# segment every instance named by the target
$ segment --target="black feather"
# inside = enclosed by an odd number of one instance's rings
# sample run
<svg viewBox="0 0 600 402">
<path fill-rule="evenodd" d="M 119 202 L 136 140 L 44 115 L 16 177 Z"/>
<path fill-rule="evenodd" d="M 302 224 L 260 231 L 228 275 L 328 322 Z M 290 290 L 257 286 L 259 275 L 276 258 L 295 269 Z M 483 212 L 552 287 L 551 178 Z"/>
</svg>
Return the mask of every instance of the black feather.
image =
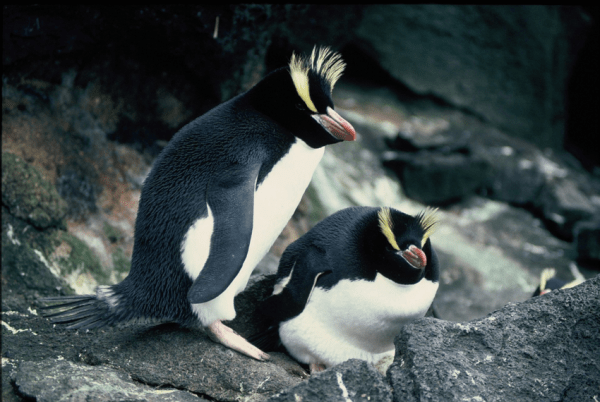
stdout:
<svg viewBox="0 0 600 402">
<path fill-rule="evenodd" d="M 251 335 L 247 339 L 250 343 L 262 350 L 268 352 L 279 351 L 283 351 L 284 349 L 279 336 L 279 325 L 272 325 L 267 330 Z"/>
<path fill-rule="evenodd" d="M 109 307 L 107 303 L 99 299 L 93 295 L 86 295 L 82 296 L 48 297 L 39 300 L 44 303 L 52 303 L 59 302 L 59 304 L 54 304 L 40 307 L 43 310 L 42 315 L 46 318 L 50 318 L 51 322 L 57 324 L 70 324 L 66 329 L 89 329 L 103 327 L 111 324 Z M 52 310 L 60 310 L 55 312 Z"/>
</svg>

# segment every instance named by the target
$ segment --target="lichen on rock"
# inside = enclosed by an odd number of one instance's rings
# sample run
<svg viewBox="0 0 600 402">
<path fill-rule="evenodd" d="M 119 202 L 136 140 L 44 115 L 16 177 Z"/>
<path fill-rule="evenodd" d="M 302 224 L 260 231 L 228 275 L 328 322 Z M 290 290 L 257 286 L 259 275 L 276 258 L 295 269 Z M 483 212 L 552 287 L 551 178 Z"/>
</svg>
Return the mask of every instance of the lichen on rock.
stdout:
<svg viewBox="0 0 600 402">
<path fill-rule="evenodd" d="M 6 206 L 12 214 L 19 218 L 27 221 L 37 228 L 42 229 L 53 227 L 66 228 L 65 216 L 67 211 L 67 204 L 59 195 L 55 187 L 43 178 L 37 170 L 22 159 L 12 153 L 2 153 L 2 204 Z"/>
</svg>

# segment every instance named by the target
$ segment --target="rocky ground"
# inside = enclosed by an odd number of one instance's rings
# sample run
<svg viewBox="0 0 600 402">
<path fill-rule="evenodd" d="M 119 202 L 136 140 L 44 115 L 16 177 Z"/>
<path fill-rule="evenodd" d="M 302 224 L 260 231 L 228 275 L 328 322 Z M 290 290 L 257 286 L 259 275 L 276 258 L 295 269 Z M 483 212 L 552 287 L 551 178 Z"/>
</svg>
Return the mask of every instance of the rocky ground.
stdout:
<svg viewBox="0 0 600 402">
<path fill-rule="evenodd" d="M 104 205 L 83 221 L 65 217 L 65 202 L 36 169 L 10 152 L 3 156 L 3 315 L 3 400 L 20 400 L 26 396 L 42 400 L 69 400 L 87 397 L 97 400 L 262 400 L 273 395 L 273 400 L 317 400 L 321 397 L 380 400 L 401 400 L 411 394 L 415 399 L 452 400 L 464 394 L 495 401 L 531 393 L 530 400 L 558 394 L 578 395 L 600 377 L 599 361 L 573 359 L 571 346 L 561 351 L 551 347 L 562 337 L 570 338 L 581 355 L 594 356 L 594 340 L 598 340 L 598 282 L 520 304 L 532 295 L 542 269 L 553 266 L 565 280 L 573 276 L 568 268 L 577 262 L 576 246 L 554 236 L 540 218 L 505 201 L 491 200 L 474 192 L 463 201 L 441 208 L 441 226 L 432 238 L 442 264 L 442 283 L 434 304 L 442 320 L 424 320 L 407 327 L 398 340 L 397 358 L 385 377 L 364 362 L 352 361 L 310 379 L 304 368 L 283 353 L 274 352 L 272 362 L 258 363 L 212 342 L 200 331 L 189 331 L 168 324 L 156 327 L 138 325 L 81 332 L 54 327 L 39 315 L 37 298 L 70 288 L 86 294 L 97 283 L 109 283 L 119 280 L 116 255 L 130 253 L 135 202 L 140 193 L 130 178 L 131 190 L 116 197 L 100 193 Z M 453 127 L 479 127 L 466 117 L 439 110 L 432 119 L 425 111 L 410 117 L 385 89 L 342 84 L 336 95 L 339 106 L 360 134 L 356 144 L 341 144 L 328 150 L 293 221 L 258 268 L 257 273 L 273 273 L 284 246 L 326 215 L 349 205 L 390 205 L 413 214 L 426 206 L 405 196 L 394 172 L 384 167 L 397 133 L 413 132 L 427 138 Z M 254 331 L 253 308 L 269 289 L 264 279 L 237 301 L 239 319 L 231 325 L 244 335 Z M 571 373 L 567 380 L 537 366 L 546 356 Z M 504 366 L 513 367 L 516 380 L 490 380 L 490 372 Z M 19 178 L 21 193 L 13 194 L 10 184 L 18 172 L 29 181 Z M 578 267 L 589 278 L 596 274 L 591 265 Z M 368 112 L 380 101 L 389 106 L 379 109 L 379 116 Z M 132 171 L 123 171 L 125 177 L 135 177 L 140 165 L 133 164 Z M 531 382 L 521 378 L 531 370 L 539 370 Z M 125 161 L 143 163 L 143 154 Z M 558 308 L 567 297 L 569 307 Z M 571 170 L 557 163 L 555 169 Z M 513 328 L 524 332 L 519 335 L 511 333 Z M 109 143 L 110 148 L 128 147 Z M 445 369 L 434 368 L 443 361 Z M 505 390 L 499 395 L 494 387 Z M 28 199 L 40 200 L 30 205 Z"/>
<path fill-rule="evenodd" d="M 98 284 L 116 283 L 127 275 L 133 245 L 133 227 L 143 181 L 154 159 L 176 129 L 211 106 L 254 83 L 285 46 L 271 36 L 277 30 L 296 29 L 293 21 L 283 24 L 283 17 L 311 14 L 311 38 L 298 34 L 288 41 L 297 44 L 310 40 L 331 11 L 301 7 L 247 7 L 197 10 L 197 22 L 174 8 L 119 9 L 133 15 L 133 24 L 110 24 L 124 18 L 112 9 L 37 9 L 40 19 L 31 18 L 27 8 L 7 11 L 2 85 L 2 401 L 146 400 L 258 401 L 600 400 L 600 177 L 597 170 L 584 169 L 574 157 L 555 146 L 562 120 L 549 117 L 560 115 L 569 61 L 567 47 L 553 31 L 575 27 L 581 16 L 570 8 L 562 20 L 566 26 L 555 27 L 557 9 L 526 8 L 521 14 L 541 16 L 549 23 L 526 25 L 535 38 L 549 38 L 543 47 L 529 48 L 530 42 L 507 48 L 503 42 L 518 31 L 510 13 L 498 8 L 449 8 L 441 15 L 436 7 L 406 6 L 391 10 L 374 6 L 336 22 L 329 30 L 356 34 L 355 43 L 347 45 L 349 71 L 334 90 L 336 109 L 357 128 L 358 141 L 329 146 L 296 213 L 258 268 L 250 287 L 235 300 L 238 317 L 230 325 L 243 335 L 253 333 L 261 325 L 254 306 L 269 292 L 279 258 L 286 246 L 334 211 L 353 205 L 388 205 L 415 215 L 428 205 L 440 206 L 440 226 L 431 239 L 441 261 L 441 282 L 434 304 L 441 319 L 425 318 L 405 327 L 396 341 L 396 359 L 384 374 L 365 362 L 352 360 L 314 376 L 283 352 L 273 352 L 271 362 L 258 362 L 215 344 L 201 330 L 186 330 L 167 323 L 73 332 L 54 326 L 40 316 L 39 297 L 91 293 Z M 577 275 L 590 280 L 574 288 L 530 299 L 544 268 L 554 268 L 565 281 Z M 392 59 L 396 49 L 423 49 L 413 60 L 432 68 L 431 57 L 444 61 L 438 73 L 417 74 Z M 142 57 L 136 52 L 145 41 L 135 42 L 152 31 L 156 50 L 178 61 L 179 54 L 194 54 L 185 64 L 156 64 L 154 53 Z M 539 94 L 528 86 L 558 81 L 551 106 L 534 104 Z M 560 49 L 556 69 L 532 80 L 540 65 L 547 65 L 548 49 Z M 480 19 L 503 20 L 507 39 L 496 35 Z M 387 71 L 365 63 L 368 70 L 351 68 L 379 52 L 379 62 Z M 435 81 L 466 82 L 463 74 L 474 77 L 469 87 L 448 87 Z M 319 32 L 328 43 L 343 43 L 338 32 Z M 279 25 L 257 33 L 255 25 L 274 18 Z M 492 64 L 479 65 L 474 60 L 502 60 L 500 71 L 490 71 Z M 407 45 L 396 30 L 409 28 L 414 32 Z M 380 29 L 388 14 L 402 23 Z M 218 39 L 213 38 L 216 16 L 222 16 Z M 188 28 L 199 26 L 202 35 L 188 35 Z M 526 63 L 517 56 L 522 51 L 533 56 Z M 125 54 L 117 43 L 127 37 Z M 486 39 L 472 42 L 471 31 Z M 512 85 L 530 89 L 511 93 Z M 237 24 L 227 25 L 226 17 L 233 17 Z M 243 72 L 232 67 L 243 62 Z"/>
</svg>

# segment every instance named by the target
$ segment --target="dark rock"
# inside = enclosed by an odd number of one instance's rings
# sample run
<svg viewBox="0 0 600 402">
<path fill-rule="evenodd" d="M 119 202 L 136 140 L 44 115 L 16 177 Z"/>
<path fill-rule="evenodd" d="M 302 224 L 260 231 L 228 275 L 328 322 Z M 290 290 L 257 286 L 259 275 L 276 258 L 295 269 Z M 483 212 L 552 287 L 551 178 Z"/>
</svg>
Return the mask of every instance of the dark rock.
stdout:
<svg viewBox="0 0 600 402">
<path fill-rule="evenodd" d="M 86 361 L 107 364 L 125 371 L 134 379 L 149 385 L 160 386 L 166 384 L 178 389 L 185 389 L 217 400 L 231 401 L 247 397 L 267 396 L 297 384 L 301 378 L 291 376 L 282 366 L 269 362 L 260 362 L 240 354 L 210 340 L 201 330 L 187 330 L 174 325 L 162 325 L 141 331 L 129 332 L 124 337 L 113 330 L 104 337 L 101 344 L 93 343 L 86 347 L 84 356 Z"/>
<path fill-rule="evenodd" d="M 547 183 L 544 187 L 536 204 L 539 209 L 545 218 L 550 230 L 557 234 L 558 236 L 567 240 L 573 240 L 573 232 L 576 222 L 589 219 L 593 216 L 595 209 L 593 205 L 588 198 L 578 187 L 577 183 L 568 179 L 560 179 Z"/>
<path fill-rule="evenodd" d="M 475 193 L 487 183 L 490 172 L 489 165 L 482 159 L 478 157 L 456 153 L 446 154 L 423 151 L 416 153 L 397 153 L 392 157 L 388 154 L 389 159 L 383 164 L 397 172 L 408 197 L 426 204 L 442 205 L 458 201 Z"/>
<path fill-rule="evenodd" d="M 319 373 L 312 375 L 310 379 L 269 399 L 268 402 L 282 402 L 286 401 L 293 402 L 299 401 L 308 402 L 334 402 L 338 401 L 342 402 L 355 401 L 387 402 L 392 400 L 391 389 L 385 379 L 373 366 L 362 360 L 352 359 Z"/>
<path fill-rule="evenodd" d="M 515 400 L 524 401 L 554 400 L 575 401 L 592 400 L 600 394 L 600 275 L 572 289 L 561 290 L 517 304 L 510 304 L 486 317 L 463 324 L 425 318 L 407 325 L 396 340 L 396 358 L 387 373 L 394 392 L 394 401 L 451 401 L 474 400 L 499 401 Z"/>
<path fill-rule="evenodd" d="M 511 142 L 511 145 L 495 146 L 490 146 L 485 143 L 474 147 L 474 152 L 482 157 L 491 167 L 492 173 L 486 186 L 486 195 L 490 198 L 520 206 L 531 206 L 538 196 L 546 181 L 546 177 L 537 162 L 536 155 L 537 150 Z"/>
<path fill-rule="evenodd" d="M 30 223 L 40 229 L 56 226 L 66 228 L 65 216 L 67 211 L 67 206 L 65 202 L 59 195 L 55 187 L 44 179 L 38 171 L 20 158 L 10 153 L 2 153 L 2 204 L 6 206 L 13 215 Z"/>
<path fill-rule="evenodd" d="M 598 269 L 600 265 L 600 217 L 596 216 L 595 219 L 579 222 L 574 226 L 575 243 L 578 256 L 578 260 L 591 263 Z"/>
<path fill-rule="evenodd" d="M 3 297 L 8 296 L 4 291 L 4 281 L 10 284 L 10 289 L 5 290 L 12 292 L 26 293 L 33 291 L 47 293 L 51 289 L 55 290 L 66 286 L 57 277 L 53 275 L 44 262 L 45 257 L 40 252 L 33 249 L 26 244 L 20 244 L 9 240 L 7 241 L 2 241 L 2 265 L 3 287 Z"/>
<path fill-rule="evenodd" d="M 367 7 L 363 12 L 364 17 L 357 29 L 358 43 L 395 78 L 417 93 L 442 98 L 453 105 L 470 111 L 496 126 L 523 138 L 527 138 L 539 145 L 560 148 L 563 143 L 565 104 L 565 91 L 569 72 L 575 61 L 574 55 L 582 45 L 584 31 L 592 24 L 580 8 L 547 6 L 425 5 L 379 5 Z"/>
<path fill-rule="evenodd" d="M 488 128 L 480 128 L 474 136 L 466 132 L 447 130 L 434 133 L 400 133 L 389 142 L 389 146 L 399 151 L 386 151 L 382 157 L 384 165 L 395 171 L 410 198 L 429 204 L 447 204 L 467 198 L 474 194 L 481 194 L 489 198 L 526 208 L 542 218 L 551 232 L 561 239 L 572 241 L 574 237 L 574 227 L 577 222 L 587 220 L 600 211 L 599 207 L 594 204 L 593 198 L 600 189 L 600 182 L 563 152 L 543 152 L 525 140 L 512 139 L 499 131 Z"/>
<path fill-rule="evenodd" d="M 299 383 L 306 375 L 302 367 L 288 356 L 282 353 L 270 353 L 271 361 L 260 362 L 240 354 L 212 341 L 202 330 L 185 329 L 173 324 L 154 325 L 146 323 L 134 323 L 117 328 L 106 328 L 80 332 L 66 329 L 36 315 L 35 311 L 19 306 L 20 311 L 12 311 L 13 303 L 5 303 L 3 292 L 3 302 L 2 355 L 16 366 L 21 362 L 32 362 L 26 371 L 32 375 L 36 373 L 38 363 L 44 360 L 49 367 L 54 363 L 59 365 L 58 372 L 64 363 L 60 363 L 63 359 L 76 364 L 73 370 L 88 373 L 92 366 L 103 369 L 96 371 L 92 370 L 90 375 L 94 378 L 105 376 L 112 378 L 116 375 L 110 370 L 116 370 L 134 381 L 155 387 L 186 390 L 211 400 L 226 401 L 263 399 Z M 69 382 L 65 380 L 60 391 L 78 395 L 87 392 L 80 381 Z M 245 329 L 249 332 L 254 332 L 248 323 L 232 327 Z M 40 398 L 36 389 L 22 393 Z M 34 378 L 30 378 L 31 385 L 39 381 Z M 122 384 L 114 388 L 130 387 Z M 109 400 L 119 400 L 115 397 Z"/>
<path fill-rule="evenodd" d="M 159 389 L 147 385 L 136 383 L 124 372 L 105 366 L 91 366 L 74 363 L 64 360 L 54 360 L 50 359 L 37 362 L 21 362 L 17 368 L 14 380 L 19 392 L 26 397 L 42 402 L 85 400 L 110 401 L 124 400 L 131 401 L 166 401 L 199 402 L 207 400 L 188 392 L 175 389 Z"/>
<path fill-rule="evenodd" d="M 57 180 L 57 190 L 62 197 L 67 203 L 69 216 L 77 219 L 81 219 L 88 215 L 97 211 L 97 196 L 100 191 L 100 186 L 95 184 L 88 175 L 77 173 L 72 170 L 67 169 Z"/>
<path fill-rule="evenodd" d="M 442 130 L 424 135 L 415 133 L 400 131 L 394 139 L 389 142 L 389 146 L 393 149 L 404 152 L 415 152 L 423 150 L 434 151 L 446 154 L 453 153 L 459 153 L 468 154 L 470 151 L 470 140 L 472 136 L 471 131 Z"/>
<path fill-rule="evenodd" d="M 251 277 L 247 285 L 246 289 L 235 298 L 234 302 L 236 313 L 236 318 L 227 324 L 233 329 L 241 335 L 247 337 L 267 329 L 270 324 L 267 319 L 256 307 L 265 299 L 272 294 L 273 288 L 276 281 L 276 275 L 256 275 Z"/>
</svg>

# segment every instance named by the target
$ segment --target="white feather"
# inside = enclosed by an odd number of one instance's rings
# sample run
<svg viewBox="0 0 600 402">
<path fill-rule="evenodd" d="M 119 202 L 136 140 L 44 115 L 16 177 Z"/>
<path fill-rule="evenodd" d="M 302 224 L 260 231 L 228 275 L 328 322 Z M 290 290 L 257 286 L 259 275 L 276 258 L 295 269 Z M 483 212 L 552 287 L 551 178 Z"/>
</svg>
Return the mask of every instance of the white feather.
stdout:
<svg viewBox="0 0 600 402">
<path fill-rule="evenodd" d="M 239 273 L 223 293 L 211 301 L 192 305 L 192 309 L 196 313 L 203 325 L 207 326 L 216 320 L 232 320 L 236 315 L 233 302 L 234 297 L 246 287 L 249 278 L 254 268 L 267 252 L 290 219 L 301 199 L 324 152 L 324 148 L 313 149 L 300 139 L 297 139 L 285 156 L 277 162 L 255 192 L 254 199 L 253 231 L 247 256 Z M 212 233 L 212 224 L 202 224 L 205 228 L 204 236 L 209 238 Z M 199 234 L 197 240 L 201 249 L 207 244 L 210 250 L 210 240 L 201 239 Z M 208 257 L 198 251 L 198 260 L 202 262 L 202 268 Z M 194 247 L 192 243 L 187 244 L 187 239 L 184 248 L 184 252 L 190 247 Z M 186 263 L 186 272 L 196 272 L 194 268 L 188 269 Z M 193 261 L 194 267 L 200 264 Z"/>
<path fill-rule="evenodd" d="M 272 295 L 276 295 L 281 293 L 288 284 L 291 279 L 295 266 L 295 262 L 294 265 L 291 270 L 288 276 L 285 277 L 275 283 L 274 288 Z"/>
<path fill-rule="evenodd" d="M 331 366 L 353 358 L 362 359 L 374 363 L 394 353 L 394 337 L 399 334 L 401 327 L 407 323 L 424 315 L 431 304 L 439 284 L 423 279 L 415 285 L 404 285 L 398 284 L 379 274 L 373 282 L 361 280 L 356 281 L 342 280 L 328 291 L 316 286 L 306 307 L 300 315 L 281 324 L 279 331 L 282 342 L 293 357 L 306 364 L 315 363 Z"/>
<path fill-rule="evenodd" d="M 187 233 L 182 244 L 181 253 L 183 263 L 185 271 L 193 281 L 197 278 L 204 266 L 209 256 L 211 239 L 211 235 L 213 231 L 214 220 L 211 208 L 207 204 L 207 209 L 208 213 L 206 217 L 198 219 L 190 228 Z"/>
</svg>

